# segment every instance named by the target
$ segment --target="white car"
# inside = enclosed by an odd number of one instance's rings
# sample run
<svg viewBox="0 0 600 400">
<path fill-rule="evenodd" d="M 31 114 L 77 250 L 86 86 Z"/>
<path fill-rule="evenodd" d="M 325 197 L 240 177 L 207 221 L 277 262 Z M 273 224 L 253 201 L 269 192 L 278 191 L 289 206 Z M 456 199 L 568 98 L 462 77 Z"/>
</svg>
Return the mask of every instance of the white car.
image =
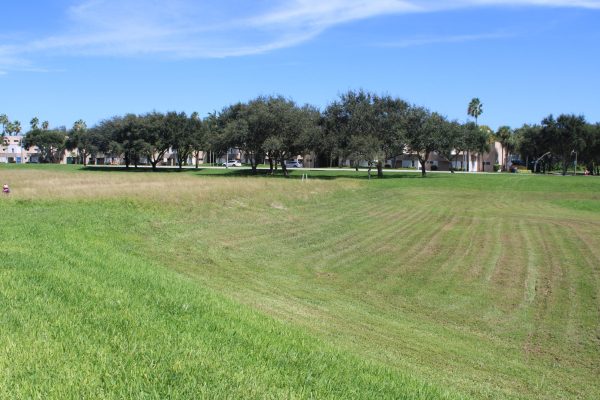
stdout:
<svg viewBox="0 0 600 400">
<path fill-rule="evenodd" d="M 222 166 L 227 167 L 241 167 L 242 165 L 240 161 L 236 160 L 230 160 L 228 161 L 223 163 Z"/>
<path fill-rule="evenodd" d="M 292 161 L 287 161 L 285 162 L 286 168 L 303 168 L 303 166 L 302 162 L 295 160 L 290 160 Z"/>
</svg>

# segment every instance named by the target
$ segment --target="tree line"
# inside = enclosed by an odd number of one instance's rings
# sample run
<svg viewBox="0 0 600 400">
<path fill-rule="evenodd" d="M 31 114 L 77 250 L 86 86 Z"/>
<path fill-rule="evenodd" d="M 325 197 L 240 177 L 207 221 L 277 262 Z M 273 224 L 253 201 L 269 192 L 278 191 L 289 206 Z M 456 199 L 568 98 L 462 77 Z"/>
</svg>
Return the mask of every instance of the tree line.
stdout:
<svg viewBox="0 0 600 400">
<path fill-rule="evenodd" d="M 600 123 L 592 124 L 588 123 L 582 115 L 563 114 L 556 117 L 550 115 L 542 120 L 540 124 L 532 125 L 526 125 L 514 130 L 507 126 L 499 128 L 498 140 L 510 152 L 516 152 L 536 172 L 545 172 L 558 169 L 565 175 L 570 165 L 577 163 L 584 166 L 591 174 L 600 175 Z"/>
<path fill-rule="evenodd" d="M 495 132 L 477 122 L 484 108 L 476 97 L 468 105 L 467 114 L 475 120 L 466 123 L 450 120 L 438 113 L 395 97 L 360 90 L 345 92 L 322 110 L 310 105 L 300 105 L 282 96 L 261 96 L 247 102 L 238 102 L 200 119 L 199 113 L 155 112 L 110 117 L 89 129 L 81 119 L 70 128 L 49 129 L 47 122 L 40 124 L 37 118 L 32 119 L 22 144 L 27 148 L 38 146 L 42 162 L 58 162 L 64 151 L 76 150 L 83 165 L 88 158 L 95 159 L 97 154 L 111 154 L 121 158 L 127 168 L 147 161 L 155 171 L 167 152 L 173 152 L 181 169 L 193 155 L 197 168 L 201 152 L 225 153 L 235 147 L 245 154 L 255 174 L 259 163 L 268 161 L 271 174 L 280 165 L 284 175 L 289 174 L 284 161 L 297 155 L 312 153 L 321 166 L 336 166 L 349 163 L 358 169 L 359 164 L 365 164 L 382 176 L 385 162 L 409 153 L 419 159 L 422 175 L 426 174 L 426 161 L 433 152 L 452 163 L 462 154 L 477 154 L 487 152 L 494 140 L 502 144 L 502 168 L 508 168 L 508 154 L 520 154 L 523 159 L 536 160 L 546 153 L 539 161 L 543 172 L 560 164 L 565 174 L 574 153 L 593 171 L 598 173 L 600 137 L 600 124 L 588 124 L 583 116 L 567 115 L 545 117 L 540 125 L 527 125 L 515 130 L 503 125 Z M 12 123 L 4 116 L 0 116 L 4 134 L 14 132 L 16 121 Z"/>
</svg>

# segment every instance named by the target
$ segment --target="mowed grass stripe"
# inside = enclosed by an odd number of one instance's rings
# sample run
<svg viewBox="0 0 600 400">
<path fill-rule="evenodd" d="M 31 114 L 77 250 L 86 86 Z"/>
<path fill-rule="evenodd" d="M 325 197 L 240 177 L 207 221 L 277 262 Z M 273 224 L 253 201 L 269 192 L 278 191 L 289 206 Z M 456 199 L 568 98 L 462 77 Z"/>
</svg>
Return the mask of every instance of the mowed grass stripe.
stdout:
<svg viewBox="0 0 600 400">
<path fill-rule="evenodd" d="M 289 296 L 286 296 L 286 300 L 277 303 L 277 314 L 281 313 L 285 315 L 286 301 L 294 301 L 294 297 L 296 301 L 298 300 L 297 296 L 296 299 L 293 294 Z M 291 316 L 292 319 L 297 318 L 304 318 L 299 316 L 302 315 L 311 315 L 312 311 L 306 311 L 294 311 L 294 315 L 293 313 Z M 318 315 L 323 318 L 327 318 L 328 322 L 329 324 L 330 322 L 330 317 L 327 316 L 327 314 L 323 315 L 321 315 L 324 309 L 322 309 L 320 305 L 319 307 L 320 313 L 313 314 L 314 316 Z M 510 207 L 506 207 L 503 209 L 510 211 L 511 215 L 509 216 L 513 217 L 512 213 L 514 212 L 514 207 L 512 206 Z M 494 221 L 495 217 L 492 215 L 491 217 L 488 215 L 486 220 L 481 222 L 485 222 Z M 509 326 L 510 324 L 509 320 L 510 321 L 512 317 L 506 318 L 502 317 L 507 321 L 502 325 Z M 481 291 L 482 293 L 486 291 L 487 286 L 484 280 L 483 284 L 485 285 L 481 286 Z M 337 312 L 340 310 L 338 309 L 329 307 L 328 311 L 332 313 Z M 537 369 L 532 367 L 527 367 L 523 369 L 525 371 L 523 375 L 526 376 L 527 374 L 525 370 L 527 369 L 532 370 L 536 370 L 537 372 Z M 501 240 L 502 238 L 498 235 L 493 235 L 497 238 L 501 238 L 496 242 L 500 243 L 498 248 L 501 249 L 500 245 L 502 244 Z M 368 286 L 370 281 L 368 280 L 362 280 L 363 286 Z M 483 249 L 486 249 L 490 247 L 485 243 L 481 243 Z M 494 318 L 495 318 L 492 313 L 492 317 L 490 317 L 490 324 L 494 324 Z M 493 301 L 491 300 L 495 300 L 499 299 L 494 297 L 494 298 L 485 301 L 489 304 Z M 523 294 L 524 297 L 524 281 L 520 289 Z M 410 336 L 410 330 L 403 332 L 406 336 Z M 319 296 L 321 299 L 318 304 L 322 304 L 324 300 L 320 294 Z M 348 286 L 346 286 L 348 282 L 351 282 L 351 280 L 347 280 L 345 285 L 346 289 L 344 290 L 349 290 Z M 391 335 L 396 339 L 394 340 L 398 340 L 400 336 L 401 335 L 397 336 Z M 415 242 L 418 246 L 419 242 L 420 244 L 419 240 L 418 236 Z M 303 295 L 303 296 L 307 296 L 312 292 L 308 292 L 304 294 Z M 361 206 L 361 204 L 355 201 L 355 205 L 360 206 Z M 333 324 L 331 329 L 335 329 L 335 324 Z M 390 336 L 389 334 L 385 333 L 384 332 L 383 336 L 388 335 L 386 336 Z M 336 229 L 340 227 L 338 225 L 337 227 L 338 222 L 336 222 Z M 359 290 L 357 290 L 356 293 L 363 293 Z M 492 325 L 488 325 L 488 329 L 492 327 Z M 363 300 L 368 301 L 368 297 L 367 297 Z M 391 238 L 388 240 L 393 240 L 397 238 Z M 505 350 L 501 350 L 500 353 L 505 352 Z M 516 225 L 506 225 L 514 227 Z M 300 254 L 297 250 L 295 254 Z M 388 301 L 387 297 L 384 301 L 384 302 Z M 474 306 L 478 302 L 473 302 Z M 323 248 L 328 247 L 325 245 L 323 245 Z M 375 297 L 372 301 L 376 302 Z M 359 334 L 358 332 L 354 332 L 354 334 Z M 519 348 L 519 346 L 515 346 L 514 348 Z M 536 209 L 532 208 L 532 212 Z M 402 309 L 406 310 L 406 306 Z M 526 389 L 520 388 L 523 390 L 528 390 Z M 500 226 L 499 230 L 503 228 L 501 227 Z M 381 281 L 377 284 L 380 285 Z M 289 318 L 290 314 L 286 317 Z M 394 247 L 392 245 L 392 251 Z M 315 256 L 319 258 L 319 255 Z M 429 292 L 433 294 L 433 291 Z M 269 307 L 265 307 L 266 310 Z M 312 293 L 315 294 L 314 290 Z M 328 281 L 328 283 L 332 283 L 330 282 Z M 399 281 L 395 282 L 398 283 Z M 486 295 L 484 298 L 487 297 Z M 507 376 L 510 375 L 509 373 Z M 367 269 L 364 270 L 367 271 Z M 518 300 L 521 301 L 521 299 Z M 415 348 L 417 348 L 416 345 Z M 429 209 L 428 212 L 430 211 Z M 289 247 L 289 242 L 288 245 Z M 500 297 L 502 296 L 497 296 Z M 333 311 L 336 310 L 338 311 Z M 491 376 L 494 374 L 490 375 Z"/>
<path fill-rule="evenodd" d="M 537 233 L 555 239 L 556 247 L 549 249 L 546 245 L 542 264 L 546 267 L 541 269 L 542 273 L 536 288 L 536 300 L 535 305 L 537 312 L 534 336 L 535 340 L 535 350 L 542 354 L 546 353 L 553 356 L 556 362 L 561 358 L 555 351 L 555 346 L 567 339 L 572 317 L 573 307 L 577 302 L 570 287 L 574 277 L 574 266 L 566 261 L 569 256 L 559 242 L 565 240 L 564 231 L 560 225 L 553 224 L 540 227 Z M 571 354 L 564 354 L 563 357 L 571 358 Z"/>
<path fill-rule="evenodd" d="M 569 232 L 580 253 L 582 260 L 584 260 L 587 266 L 581 270 L 583 279 L 575 282 L 583 287 L 575 289 L 577 292 L 582 291 L 581 301 L 582 324 L 588 329 L 589 335 L 588 340 L 580 341 L 580 344 L 593 348 L 600 345 L 600 324 L 596 324 L 596 317 L 600 310 L 600 262 L 599 253 L 600 243 L 598 243 L 598 247 L 591 247 L 590 243 L 593 238 L 591 238 L 574 226 L 570 226 Z M 600 360 L 598 360 L 598 366 L 600 369 Z M 596 335 L 593 334 L 596 327 Z"/>
<path fill-rule="evenodd" d="M 440 398 L 444 394 L 390 370 L 344 355 L 296 329 L 288 327 L 228 301 L 193 283 L 157 266 L 151 261 L 115 249 L 114 242 L 124 236 L 105 229 L 104 241 L 87 241 L 98 236 L 95 230 L 116 226 L 114 221 L 98 222 L 94 228 L 81 229 L 55 237 L 45 235 L 64 217 L 72 221 L 93 215 L 96 207 L 77 204 L 69 204 L 70 217 L 57 215 L 38 224 L 40 237 L 44 238 L 43 255 L 34 258 L 23 256 L 13 258 L 8 268 L 2 268 L 3 323 L 0 328 L 0 335 L 8 345 L 2 348 L 0 390 L 1 397 L 71 398 L 75 397 L 134 398 L 196 397 L 293 398 L 327 397 Z M 26 230 L 15 224 L 8 227 L 17 241 L 27 241 Z M 20 222 L 27 226 L 38 218 L 36 213 L 24 213 Z M 135 222 L 115 209 L 124 227 Z"/>
<path fill-rule="evenodd" d="M 394 239 L 404 237 L 408 240 L 415 240 L 414 232 L 409 231 L 414 221 L 421 220 L 426 217 L 427 213 L 416 213 L 415 215 L 402 221 L 394 221 L 389 218 L 385 218 L 381 220 L 375 220 L 365 221 L 363 226 L 351 224 L 358 228 L 359 236 L 352 241 L 344 243 L 338 243 L 328 255 L 321 254 L 327 258 L 322 258 L 324 264 L 329 260 L 334 260 L 327 268 L 333 271 L 344 272 L 344 276 L 348 279 L 355 279 L 350 270 L 357 268 L 360 275 L 363 271 L 365 261 L 371 261 L 377 259 L 380 263 L 383 257 L 384 261 L 395 260 L 403 264 L 407 262 L 406 257 L 402 254 L 397 254 L 394 250 Z M 373 263 L 367 263 L 378 267 L 385 264 Z M 383 245 L 386 251 L 380 251 Z"/>
<path fill-rule="evenodd" d="M 525 296 L 527 273 L 527 265 L 523 265 L 523 261 L 528 262 L 527 247 L 527 242 L 520 221 L 511 218 L 504 227 L 506 236 L 500 239 L 503 243 L 501 253 L 491 278 L 490 283 L 493 287 L 493 292 L 503 299 L 502 303 L 499 298 L 496 304 L 503 304 L 506 312 L 512 312 L 521 305 Z"/>
<path fill-rule="evenodd" d="M 525 308 L 529 308 L 535 299 L 536 293 L 536 286 L 538 279 L 540 259 L 540 255 L 539 244 L 534 245 L 534 240 L 532 237 L 532 230 L 531 226 L 523 221 L 520 221 L 519 226 L 519 231 L 522 233 L 527 251 L 527 260 L 526 277 L 524 287 L 524 297 L 522 306 Z"/>
<path fill-rule="evenodd" d="M 573 347 L 588 348 L 593 343 L 581 337 L 581 328 L 585 327 L 587 331 L 593 331 L 594 326 L 594 309 L 598 303 L 598 273 L 596 261 L 592 254 L 586 251 L 586 246 L 582 246 L 570 225 L 561 225 L 562 235 L 562 240 L 559 245 L 561 250 L 565 255 L 564 263 L 568 280 L 568 297 L 570 305 L 566 327 L 565 338 Z M 600 344 L 600 338 L 598 340 L 596 344 Z M 600 311 L 597 307 L 596 312 Z"/>
</svg>

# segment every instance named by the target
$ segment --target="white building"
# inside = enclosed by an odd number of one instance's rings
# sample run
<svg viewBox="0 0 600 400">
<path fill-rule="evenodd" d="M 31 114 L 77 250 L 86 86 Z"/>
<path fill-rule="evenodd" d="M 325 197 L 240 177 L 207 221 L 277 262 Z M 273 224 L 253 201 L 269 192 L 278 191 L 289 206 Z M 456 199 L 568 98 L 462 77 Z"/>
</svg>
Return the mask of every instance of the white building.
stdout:
<svg viewBox="0 0 600 400">
<path fill-rule="evenodd" d="M 27 151 L 22 145 L 23 136 L 4 136 L 0 148 L 0 163 L 18 163 L 37 162 L 39 150 L 35 146 Z"/>
</svg>

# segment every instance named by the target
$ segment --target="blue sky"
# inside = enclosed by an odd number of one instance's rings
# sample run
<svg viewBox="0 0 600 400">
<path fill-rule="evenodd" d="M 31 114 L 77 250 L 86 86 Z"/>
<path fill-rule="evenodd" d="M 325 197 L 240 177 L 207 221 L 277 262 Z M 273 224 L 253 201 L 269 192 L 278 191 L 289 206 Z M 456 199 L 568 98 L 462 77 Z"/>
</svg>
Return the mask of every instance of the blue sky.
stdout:
<svg viewBox="0 0 600 400">
<path fill-rule="evenodd" d="M 485 106 L 480 121 L 495 129 L 504 123 L 514 127 L 538 122 L 549 113 L 583 113 L 590 122 L 600 121 L 600 0 L 467 0 L 451 1 L 429 0 L 387 0 L 203 1 L 181 0 L 162 1 L 122 0 L 9 0 L 3 7 L 3 21 L 0 27 L 0 112 L 27 125 L 33 115 L 50 122 L 51 126 L 67 125 L 82 118 L 91 126 L 101 119 L 130 112 L 142 113 L 154 110 L 198 111 L 202 116 L 239 100 L 245 101 L 262 94 L 281 94 L 294 100 L 322 107 L 348 89 L 364 89 L 399 97 L 441 113 L 452 119 L 467 120 L 466 107 L 471 97 L 479 97 Z"/>
</svg>

